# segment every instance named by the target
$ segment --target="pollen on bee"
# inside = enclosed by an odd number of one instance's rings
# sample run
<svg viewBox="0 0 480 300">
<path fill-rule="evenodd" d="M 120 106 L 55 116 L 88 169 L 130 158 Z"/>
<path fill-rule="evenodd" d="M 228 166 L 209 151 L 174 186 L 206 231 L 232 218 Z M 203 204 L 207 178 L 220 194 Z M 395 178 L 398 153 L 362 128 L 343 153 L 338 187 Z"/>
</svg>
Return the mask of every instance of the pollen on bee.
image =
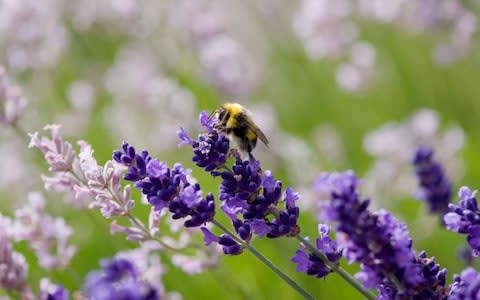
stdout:
<svg viewBox="0 0 480 300">
<path fill-rule="evenodd" d="M 250 130 L 249 129 L 246 135 L 247 139 L 251 141 L 252 140 L 254 140 L 257 136 L 254 131 Z"/>
</svg>

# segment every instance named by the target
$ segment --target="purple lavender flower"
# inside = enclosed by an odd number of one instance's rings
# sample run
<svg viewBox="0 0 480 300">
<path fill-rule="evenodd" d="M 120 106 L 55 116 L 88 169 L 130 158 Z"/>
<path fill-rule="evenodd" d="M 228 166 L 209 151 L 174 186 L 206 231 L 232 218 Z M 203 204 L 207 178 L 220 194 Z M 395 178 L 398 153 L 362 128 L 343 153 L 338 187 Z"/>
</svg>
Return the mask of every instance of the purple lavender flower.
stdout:
<svg viewBox="0 0 480 300">
<path fill-rule="evenodd" d="M 224 167 L 228 157 L 229 145 L 229 141 L 227 137 L 218 133 L 213 127 L 216 121 L 210 118 L 207 112 L 201 112 L 199 118 L 201 124 L 208 132 L 199 135 L 197 140 L 191 139 L 187 133 L 182 128 L 177 131 L 177 133 L 181 141 L 179 145 L 187 144 L 191 145 L 194 154 L 192 161 L 198 166 L 208 172 Z"/>
<path fill-rule="evenodd" d="M 215 242 L 221 245 L 223 250 L 224 254 L 231 255 L 240 255 L 243 251 L 244 247 L 237 242 L 235 240 L 233 237 L 227 234 L 224 234 L 220 236 L 217 236 L 210 231 L 210 230 L 205 227 L 201 227 L 202 232 L 204 236 L 204 241 L 206 246 L 210 245 L 211 243 Z"/>
<path fill-rule="evenodd" d="M 282 236 L 296 236 L 299 232 L 299 228 L 297 222 L 299 215 L 299 209 L 294 205 L 299 196 L 289 188 L 282 196 L 282 185 L 281 181 L 275 180 L 270 171 L 262 172 L 260 162 L 256 160 L 247 160 L 243 161 L 237 156 L 236 161 L 231 170 L 227 170 L 214 173 L 222 176 L 222 182 L 220 186 L 220 194 L 219 199 L 223 202 L 222 209 L 227 212 L 234 224 L 238 222 L 238 215 L 242 215 L 243 223 L 253 225 L 252 231 L 261 236 L 266 236 L 270 238 L 274 238 Z M 284 211 L 278 207 L 279 202 L 283 202 L 285 207 Z M 268 217 L 273 215 L 273 220 Z"/>
<path fill-rule="evenodd" d="M 186 179 L 191 170 L 184 170 L 180 164 L 175 164 L 173 168 L 169 168 L 166 164 L 156 159 L 152 159 L 148 152 L 144 150 L 141 154 L 137 154 L 134 147 L 125 142 L 120 150 L 114 151 L 113 156 L 114 160 L 128 167 L 128 170 L 124 178 L 135 183 L 136 187 L 145 195 L 149 203 L 158 211 L 167 208 L 173 214 L 172 219 L 178 219 L 190 216 L 189 220 L 185 221 L 184 225 L 187 227 L 197 227 L 212 220 L 215 213 L 215 206 L 213 194 L 208 193 L 206 197 L 202 197 L 202 192 L 199 184 L 192 184 Z"/>
<path fill-rule="evenodd" d="M 102 262 L 102 270 L 90 272 L 87 276 L 84 288 L 85 294 L 89 299 L 104 300 L 116 299 L 149 300 L 158 299 L 158 291 L 147 282 L 141 279 L 135 266 L 129 260 L 118 258 L 116 258 L 111 260 Z"/>
<path fill-rule="evenodd" d="M 460 188 L 458 193 L 460 200 L 458 205 L 454 204 L 449 205 L 450 212 L 444 216 L 444 221 L 447 229 L 456 232 L 467 235 L 467 241 L 472 249 L 472 254 L 475 256 L 479 256 L 480 250 L 480 212 L 476 197 L 476 191 L 473 191 L 465 186 Z"/>
<path fill-rule="evenodd" d="M 467 267 L 460 275 L 455 274 L 453 282 L 450 286 L 450 292 L 447 300 L 463 300 L 478 299 L 480 295 L 480 274 L 476 270 L 471 267 Z"/>
<path fill-rule="evenodd" d="M 433 150 L 429 147 L 424 146 L 419 148 L 416 152 L 412 162 L 416 168 L 415 172 L 418 178 L 419 184 L 419 188 L 415 196 L 420 200 L 424 201 L 428 204 L 430 213 L 438 213 L 442 215 L 448 211 L 448 204 L 450 203 L 452 191 L 452 186 L 445 174 L 444 170 L 440 163 L 434 160 L 433 159 Z"/>
<path fill-rule="evenodd" d="M 321 278 L 327 276 L 331 271 L 320 258 L 313 253 L 307 253 L 307 249 L 300 249 L 296 251 L 296 255 L 290 260 L 297 264 L 297 272 L 301 272 Z M 330 229 L 327 225 L 319 224 L 319 233 L 320 237 L 316 241 L 316 248 L 326 256 L 330 262 L 334 264 L 338 264 L 338 262 L 341 257 L 341 251 L 338 250 L 336 242 L 330 239 L 329 235 Z"/>
<path fill-rule="evenodd" d="M 468 246 L 464 245 L 457 247 L 456 252 L 457 257 L 461 259 L 464 263 L 468 265 L 472 265 L 474 261 L 474 257 L 472 254 L 472 252 Z"/>
<path fill-rule="evenodd" d="M 115 161 L 128 167 L 128 172 L 125 174 L 124 179 L 130 181 L 135 182 L 146 177 L 147 173 L 146 167 L 149 162 L 151 158 L 147 151 L 143 151 L 139 154 L 137 154 L 135 148 L 127 143 L 128 142 L 123 142 L 121 150 L 116 150 L 113 154 L 113 158 Z"/>
<path fill-rule="evenodd" d="M 435 263 L 433 258 L 428 258 L 423 251 L 417 257 L 412 249 L 412 242 L 405 224 L 400 223 L 389 213 L 382 210 L 375 213 L 368 211 L 369 199 L 362 200 L 357 189 L 358 180 L 353 172 L 349 171 L 344 173 L 323 174 L 318 180 L 317 189 L 323 192 L 330 192 L 330 202 L 326 204 L 323 217 L 329 221 L 337 223 L 337 236 L 339 240 L 339 246 L 344 249 L 343 254 L 349 262 L 359 262 L 362 270 L 355 276 L 367 287 L 376 287 L 381 293 L 382 299 L 445 299 L 446 295 L 445 281 L 446 269 L 440 270 L 439 265 Z"/>
</svg>

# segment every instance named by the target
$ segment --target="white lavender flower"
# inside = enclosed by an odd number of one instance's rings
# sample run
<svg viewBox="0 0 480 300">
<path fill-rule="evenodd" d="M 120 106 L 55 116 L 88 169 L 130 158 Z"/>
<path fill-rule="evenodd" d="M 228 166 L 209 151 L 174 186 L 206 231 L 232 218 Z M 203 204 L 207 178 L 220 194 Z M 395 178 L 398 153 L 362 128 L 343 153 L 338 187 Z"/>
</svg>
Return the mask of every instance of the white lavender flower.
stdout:
<svg viewBox="0 0 480 300">
<path fill-rule="evenodd" d="M 106 125 L 110 128 L 117 140 L 127 139 L 141 145 L 152 145 L 156 151 L 165 151 L 176 149 L 177 139 L 175 132 L 180 122 L 185 125 L 186 129 L 192 128 L 196 119 L 195 114 L 196 100 L 190 91 L 181 87 L 175 80 L 164 75 L 156 64 L 157 60 L 152 52 L 143 48 L 128 47 L 119 51 L 114 64 L 108 71 L 104 79 L 106 88 L 113 98 L 113 104 L 104 111 Z M 162 143 L 151 143 L 151 141 L 162 139 Z M 130 82 L 126 86 L 125 81 Z M 142 132 L 141 136 L 137 132 Z"/>
<path fill-rule="evenodd" d="M 347 53 L 357 36 L 357 26 L 351 21 L 353 7 L 351 1 L 347 0 L 336 1 L 320 0 L 303 0 L 301 5 L 294 18 L 293 25 L 295 32 L 300 38 L 304 44 L 305 49 L 308 55 L 315 59 L 330 58 L 337 58 Z"/>
<path fill-rule="evenodd" d="M 68 34 L 63 24 L 61 15 L 62 9 L 62 5 L 61 1 L 53 0 L 44 0 L 40 1 L 34 0 L 5 0 L 0 2 L 0 49 L 4 49 L 4 53 L 0 53 L 7 63 L 8 67 L 14 70 L 19 71 L 42 69 L 54 66 L 60 58 L 68 42 Z"/>
<path fill-rule="evenodd" d="M 193 45 L 200 63 L 201 70 L 209 82 L 229 97 L 245 99 L 254 94 L 256 90 L 262 81 L 262 64 L 261 53 L 254 53 L 253 45 L 247 46 L 227 30 L 226 16 L 231 7 L 226 8 L 214 1 L 206 0 L 184 0 L 175 2 L 170 9 L 170 19 L 174 26 L 187 35 L 187 38 Z M 258 38 L 255 43 L 258 49 Z M 234 18 L 234 15 L 228 17 Z"/>
</svg>

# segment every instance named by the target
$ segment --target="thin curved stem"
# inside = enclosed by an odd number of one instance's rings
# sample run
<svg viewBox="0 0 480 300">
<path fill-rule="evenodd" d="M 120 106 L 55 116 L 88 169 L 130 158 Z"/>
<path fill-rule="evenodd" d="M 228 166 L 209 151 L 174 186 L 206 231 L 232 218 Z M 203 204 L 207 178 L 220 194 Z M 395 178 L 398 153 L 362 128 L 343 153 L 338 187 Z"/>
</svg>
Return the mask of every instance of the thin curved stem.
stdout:
<svg viewBox="0 0 480 300">
<path fill-rule="evenodd" d="M 306 291 L 287 275 L 279 269 L 271 262 L 264 256 L 253 247 L 239 238 L 220 223 L 216 220 L 212 220 L 212 223 L 219 228 L 224 232 L 229 235 L 249 251 L 276 274 L 306 299 L 311 300 L 316 299 Z"/>
<path fill-rule="evenodd" d="M 304 244 L 307 249 L 314 253 L 317 257 L 321 259 L 322 261 L 331 271 L 336 273 L 342 277 L 346 281 L 354 288 L 360 292 L 366 299 L 374 300 L 377 297 L 373 293 L 366 289 L 354 278 L 351 275 L 338 265 L 330 262 L 326 256 L 311 244 L 308 240 L 298 234 L 296 237 L 302 244 Z"/>
</svg>

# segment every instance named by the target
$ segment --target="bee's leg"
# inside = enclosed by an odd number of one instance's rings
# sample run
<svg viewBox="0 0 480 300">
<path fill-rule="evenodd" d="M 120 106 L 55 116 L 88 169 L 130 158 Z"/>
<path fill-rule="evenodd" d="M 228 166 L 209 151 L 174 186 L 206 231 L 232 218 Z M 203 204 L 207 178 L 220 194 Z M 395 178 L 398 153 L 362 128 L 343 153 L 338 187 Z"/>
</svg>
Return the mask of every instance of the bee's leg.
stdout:
<svg viewBox="0 0 480 300">
<path fill-rule="evenodd" d="M 248 152 L 250 162 L 255 162 L 256 160 L 252 153 L 250 152 Z"/>
</svg>

